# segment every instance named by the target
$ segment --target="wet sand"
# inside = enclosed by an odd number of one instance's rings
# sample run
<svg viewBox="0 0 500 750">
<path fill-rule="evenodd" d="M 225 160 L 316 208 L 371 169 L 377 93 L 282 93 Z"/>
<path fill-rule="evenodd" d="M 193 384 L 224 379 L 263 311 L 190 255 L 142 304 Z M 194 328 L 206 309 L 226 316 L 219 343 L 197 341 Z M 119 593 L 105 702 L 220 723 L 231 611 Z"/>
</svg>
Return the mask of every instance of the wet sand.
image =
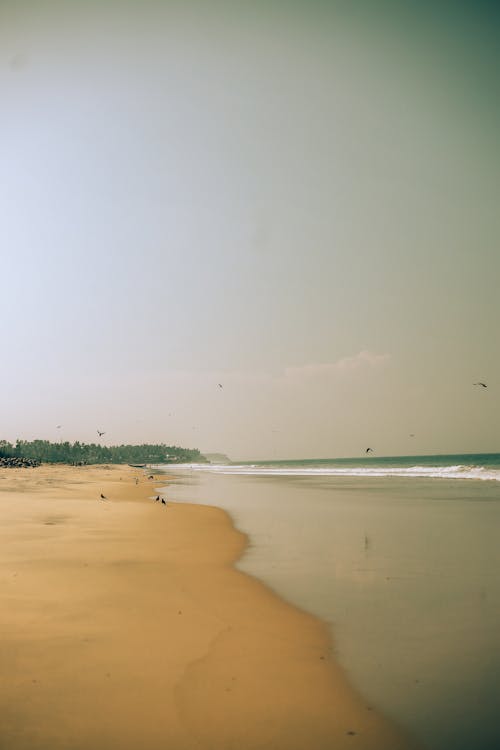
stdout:
<svg viewBox="0 0 500 750">
<path fill-rule="evenodd" d="M 172 474 L 168 491 L 173 501 L 217 505 L 229 513 L 236 527 L 250 534 L 251 543 L 235 566 L 269 585 L 280 596 L 329 624 L 337 661 L 343 666 L 355 688 L 381 712 L 403 726 L 429 750 L 489 750 L 500 747 L 498 711 L 500 704 L 500 549 L 498 542 L 500 511 L 498 482 L 395 478 L 335 477 L 239 476 L 169 467 Z"/>
<path fill-rule="evenodd" d="M 320 620 L 287 604 L 263 584 L 233 567 L 247 545 L 246 536 L 235 530 L 228 515 L 217 508 L 185 504 L 163 506 L 148 499 L 165 480 L 153 482 L 131 467 L 43 467 L 35 469 L 0 469 L 0 746 L 4 750 L 126 750 L 133 748 L 183 750 L 200 748 L 297 750 L 331 748 L 393 749 L 410 747 L 409 741 L 356 693 L 333 658 L 329 630 Z"/>
</svg>

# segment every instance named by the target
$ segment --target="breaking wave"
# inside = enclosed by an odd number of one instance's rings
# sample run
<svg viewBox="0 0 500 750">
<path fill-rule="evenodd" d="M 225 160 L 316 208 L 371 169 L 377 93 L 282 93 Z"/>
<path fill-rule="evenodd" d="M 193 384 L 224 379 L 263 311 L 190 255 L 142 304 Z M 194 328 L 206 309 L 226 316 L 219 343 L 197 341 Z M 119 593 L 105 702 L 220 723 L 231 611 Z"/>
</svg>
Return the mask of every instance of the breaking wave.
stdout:
<svg viewBox="0 0 500 750">
<path fill-rule="evenodd" d="M 307 477 L 315 476 L 336 477 L 364 477 L 373 478 L 382 477 L 419 478 L 434 478 L 464 480 L 479 480 L 500 481 L 500 469 L 475 465 L 458 465 L 438 466 L 429 465 L 399 466 L 350 466 L 346 467 L 329 465 L 323 466 L 277 466 L 253 464 L 226 465 L 206 464 L 184 464 L 178 468 L 221 474 L 234 475 Z M 167 467 L 171 470 L 174 466 Z"/>
</svg>

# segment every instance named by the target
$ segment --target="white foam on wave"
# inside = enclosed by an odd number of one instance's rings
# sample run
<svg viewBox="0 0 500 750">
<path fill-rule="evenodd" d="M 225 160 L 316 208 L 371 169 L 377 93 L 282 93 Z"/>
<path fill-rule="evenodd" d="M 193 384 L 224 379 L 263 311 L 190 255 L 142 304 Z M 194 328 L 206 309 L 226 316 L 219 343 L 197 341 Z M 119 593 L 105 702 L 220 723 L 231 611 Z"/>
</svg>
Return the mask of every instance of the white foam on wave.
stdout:
<svg viewBox="0 0 500 750">
<path fill-rule="evenodd" d="M 314 476 L 337 477 L 366 477 L 373 478 L 382 477 L 431 478 L 453 479 L 462 480 L 468 479 L 496 481 L 500 481 L 500 470 L 473 465 L 423 466 L 418 465 L 409 467 L 386 466 L 382 467 L 378 466 L 362 467 L 358 466 L 346 467 L 325 466 L 317 467 L 300 467 L 245 465 L 187 464 L 169 466 L 185 469 L 231 475 L 309 477 Z"/>
</svg>

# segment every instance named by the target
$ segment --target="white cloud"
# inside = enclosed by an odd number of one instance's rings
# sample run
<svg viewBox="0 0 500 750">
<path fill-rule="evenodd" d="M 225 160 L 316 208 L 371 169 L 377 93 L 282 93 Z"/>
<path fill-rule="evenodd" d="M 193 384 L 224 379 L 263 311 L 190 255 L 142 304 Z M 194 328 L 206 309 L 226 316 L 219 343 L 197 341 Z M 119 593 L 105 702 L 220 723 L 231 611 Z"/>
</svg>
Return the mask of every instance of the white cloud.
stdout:
<svg viewBox="0 0 500 750">
<path fill-rule="evenodd" d="M 299 366 L 286 368 L 284 372 L 286 378 L 297 380 L 329 376 L 356 371 L 379 368 L 385 366 L 392 356 L 388 354 L 378 354 L 364 350 L 353 356 L 343 358 L 331 363 L 312 363 Z"/>
</svg>

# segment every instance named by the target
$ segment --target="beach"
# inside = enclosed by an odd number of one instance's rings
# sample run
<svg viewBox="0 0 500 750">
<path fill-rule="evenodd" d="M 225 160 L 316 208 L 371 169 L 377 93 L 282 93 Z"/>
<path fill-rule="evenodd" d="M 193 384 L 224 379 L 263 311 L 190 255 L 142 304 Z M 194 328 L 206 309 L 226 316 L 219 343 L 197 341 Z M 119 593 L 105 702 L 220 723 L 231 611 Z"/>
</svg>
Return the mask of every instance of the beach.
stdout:
<svg viewBox="0 0 500 750">
<path fill-rule="evenodd" d="M 250 748 L 298 750 L 305 748 L 407 748 L 411 741 L 356 693 L 334 658 L 330 630 L 319 619 L 283 601 L 264 584 L 233 567 L 249 542 L 222 509 L 169 501 L 166 507 L 152 500 L 165 480 L 149 480 L 142 470 L 121 466 L 76 467 L 46 465 L 33 469 L 2 469 L 0 475 L 1 576 L 0 581 L 0 748 L 7 750 L 74 750 L 128 748 L 187 750 L 193 748 Z"/>
</svg>

